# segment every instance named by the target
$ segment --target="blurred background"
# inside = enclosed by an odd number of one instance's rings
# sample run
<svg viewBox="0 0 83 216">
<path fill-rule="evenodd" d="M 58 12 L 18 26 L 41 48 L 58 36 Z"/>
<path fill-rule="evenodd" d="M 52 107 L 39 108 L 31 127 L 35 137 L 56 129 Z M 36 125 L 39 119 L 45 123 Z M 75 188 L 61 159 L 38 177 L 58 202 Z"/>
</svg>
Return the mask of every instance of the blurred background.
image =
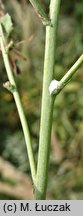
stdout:
<svg viewBox="0 0 83 216">
<path fill-rule="evenodd" d="M 47 195 L 47 199 L 83 199 L 83 67 L 81 67 L 70 83 L 64 89 L 57 98 L 55 103 L 53 117 L 53 119 L 50 159 L 49 172 Z M 15 76 L 21 98 L 27 119 L 29 125 L 36 161 L 37 159 L 39 136 L 41 103 L 42 88 L 43 68 L 44 55 L 45 35 L 45 28 L 29 2 L 25 0 L 3 0 L 3 9 L 11 15 L 14 25 L 14 30 L 12 36 L 15 43 L 15 47 L 20 51 L 23 56 L 19 58 L 13 51 L 12 57 L 17 64 L 21 73 Z M 19 118 L 13 98 L 13 97 L 7 90 L 3 88 L 3 83 L 8 80 L 1 55 L 0 56 L 0 199 L 32 199 L 32 185 L 30 171 L 24 138 Z M 61 3 L 57 44 L 57 52 L 55 60 L 54 77 L 55 79 L 60 80 L 63 76 L 79 57 L 83 51 L 83 0 L 73 0 L 68 1 L 62 0 Z M 49 0 L 40 0 L 47 13 L 49 9 Z"/>
</svg>

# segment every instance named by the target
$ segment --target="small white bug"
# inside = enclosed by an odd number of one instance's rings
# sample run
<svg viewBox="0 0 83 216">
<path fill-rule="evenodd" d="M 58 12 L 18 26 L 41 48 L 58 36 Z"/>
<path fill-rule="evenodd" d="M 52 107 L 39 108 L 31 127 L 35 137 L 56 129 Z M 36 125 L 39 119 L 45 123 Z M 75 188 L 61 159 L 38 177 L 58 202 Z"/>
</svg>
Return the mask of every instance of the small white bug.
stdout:
<svg viewBox="0 0 83 216">
<path fill-rule="evenodd" d="M 56 94 L 55 93 L 58 88 L 59 81 L 55 80 L 52 80 L 49 86 L 49 89 L 50 95 L 52 94 Z"/>
</svg>

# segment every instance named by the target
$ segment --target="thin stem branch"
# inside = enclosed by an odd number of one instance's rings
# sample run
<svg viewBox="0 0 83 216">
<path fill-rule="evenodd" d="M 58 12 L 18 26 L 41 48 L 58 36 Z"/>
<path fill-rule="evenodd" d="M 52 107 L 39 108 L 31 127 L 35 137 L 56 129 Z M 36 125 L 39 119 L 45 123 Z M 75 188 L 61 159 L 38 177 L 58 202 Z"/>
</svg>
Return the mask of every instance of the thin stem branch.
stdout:
<svg viewBox="0 0 83 216">
<path fill-rule="evenodd" d="M 52 87 L 51 96 L 52 94 L 56 96 L 56 95 L 60 93 L 65 86 L 70 82 L 73 76 L 79 68 L 83 63 L 83 53 L 75 63 L 63 77 L 60 81 L 52 80 L 51 84 L 50 82 L 50 88 L 52 83 Z M 56 84 L 57 81 L 57 86 Z"/>
<path fill-rule="evenodd" d="M 44 25 L 51 25 L 51 21 L 47 14 L 45 12 L 42 5 L 39 1 L 40 0 L 29 0 L 32 5 L 37 13 L 41 19 Z"/>
<path fill-rule="evenodd" d="M 11 88 L 16 104 L 19 115 L 23 130 L 26 143 L 27 150 L 30 164 L 32 177 L 33 181 L 34 185 L 35 184 L 36 174 L 36 168 L 35 161 L 33 153 L 32 145 L 31 141 L 28 127 L 25 115 L 23 109 L 20 98 L 17 88 L 13 73 L 12 72 L 8 56 L 8 54 L 5 47 L 6 43 L 4 34 L 1 24 L 0 25 L 0 41 L 2 53 L 3 58 L 5 67 L 6 68 L 7 76 L 8 76 Z"/>
<path fill-rule="evenodd" d="M 55 61 L 56 45 L 57 32 L 58 20 L 59 10 L 60 4 L 60 0 L 51 0 L 50 5 L 50 16 L 52 24 L 52 26 L 47 26 L 46 29 L 46 36 L 45 55 L 44 68 L 43 87 L 42 103 L 41 118 L 40 133 L 39 148 L 38 160 L 37 173 L 36 188 L 35 193 L 35 198 L 40 200 L 45 199 L 46 195 L 47 182 L 48 172 L 49 155 L 50 147 L 51 131 L 52 123 L 53 107 L 54 101 L 53 97 L 50 97 L 49 90 L 48 91 L 49 85 L 50 83 L 53 78 L 54 65 Z"/>
<path fill-rule="evenodd" d="M 58 85 L 59 89 L 61 89 L 62 90 L 72 78 L 73 76 L 81 65 L 83 64 L 83 53 L 80 57 L 75 63 L 63 77 L 59 82 L 59 87 Z"/>
</svg>

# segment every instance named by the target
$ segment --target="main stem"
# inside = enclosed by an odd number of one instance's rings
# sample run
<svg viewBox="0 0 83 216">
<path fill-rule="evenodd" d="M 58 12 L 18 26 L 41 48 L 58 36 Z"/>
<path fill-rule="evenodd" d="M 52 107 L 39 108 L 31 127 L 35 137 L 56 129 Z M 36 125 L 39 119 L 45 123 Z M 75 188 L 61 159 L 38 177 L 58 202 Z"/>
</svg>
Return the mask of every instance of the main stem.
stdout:
<svg viewBox="0 0 83 216">
<path fill-rule="evenodd" d="M 60 81 L 59 84 L 59 88 L 58 92 L 60 92 L 67 84 L 72 78 L 72 77 L 83 63 L 83 53 L 80 57 L 75 63 L 63 77 Z"/>
<path fill-rule="evenodd" d="M 47 26 L 46 29 L 46 36 L 45 55 L 44 68 L 43 87 L 42 103 L 41 118 L 40 133 L 39 148 L 38 160 L 37 173 L 36 185 L 35 194 L 35 199 L 39 199 L 40 200 L 45 199 L 46 195 L 47 182 L 48 170 L 49 155 L 50 145 L 51 134 L 52 120 L 53 110 L 54 98 L 50 96 L 49 91 L 49 85 L 53 78 L 54 65 L 55 61 L 56 46 L 57 30 L 58 18 L 59 12 L 60 0 L 51 0 L 50 5 L 50 17 L 52 25 L 53 26 Z"/>
</svg>

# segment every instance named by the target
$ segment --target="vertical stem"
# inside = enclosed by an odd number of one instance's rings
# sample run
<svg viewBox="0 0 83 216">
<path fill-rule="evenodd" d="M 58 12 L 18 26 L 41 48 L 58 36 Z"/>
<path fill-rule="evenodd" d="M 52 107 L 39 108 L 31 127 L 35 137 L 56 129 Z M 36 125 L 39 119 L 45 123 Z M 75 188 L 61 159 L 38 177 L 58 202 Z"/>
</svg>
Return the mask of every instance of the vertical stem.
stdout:
<svg viewBox="0 0 83 216">
<path fill-rule="evenodd" d="M 40 133 L 39 148 L 38 161 L 37 174 L 36 185 L 35 194 L 35 198 L 40 200 L 45 199 L 46 195 L 47 180 L 48 170 L 49 155 L 50 145 L 51 132 L 52 122 L 53 107 L 54 101 L 54 97 L 52 97 L 50 96 L 48 88 L 49 88 L 49 85 L 53 78 L 54 65 L 55 61 L 56 47 L 57 29 L 58 19 L 60 3 L 60 0 L 51 0 L 50 5 L 50 17 L 52 25 L 53 26 L 47 26 L 46 29 L 46 36 L 45 55 L 44 68 L 43 87 L 42 103 L 41 118 Z"/>
</svg>

